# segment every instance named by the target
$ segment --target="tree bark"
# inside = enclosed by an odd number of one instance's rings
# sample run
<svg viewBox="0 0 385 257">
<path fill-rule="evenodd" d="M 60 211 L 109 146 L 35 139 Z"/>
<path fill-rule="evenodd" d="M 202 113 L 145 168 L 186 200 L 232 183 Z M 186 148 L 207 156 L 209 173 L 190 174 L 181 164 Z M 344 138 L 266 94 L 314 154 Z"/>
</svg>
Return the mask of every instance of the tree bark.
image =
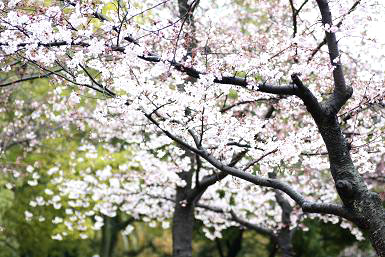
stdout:
<svg viewBox="0 0 385 257">
<path fill-rule="evenodd" d="M 275 190 L 275 197 L 277 202 L 282 209 L 282 213 L 281 217 L 282 227 L 276 234 L 276 243 L 281 252 L 283 257 L 291 257 L 295 255 L 294 253 L 292 241 L 293 234 L 290 229 L 291 223 L 291 214 L 293 209 L 289 202 L 282 194 L 279 190 Z M 276 174 L 273 172 L 268 173 L 269 178 L 276 178 Z"/>
<path fill-rule="evenodd" d="M 328 151 L 331 173 L 333 177 L 337 191 L 345 206 L 354 216 L 353 222 L 365 232 L 367 232 L 372 245 L 379 256 L 385 257 L 385 209 L 378 194 L 374 192 L 369 191 L 363 179 L 356 170 L 350 155 L 350 147 L 341 131 L 338 120 L 337 114 L 341 108 L 352 95 L 353 91 L 351 87 L 346 85 L 341 62 L 337 59 L 339 56 L 338 43 L 335 33 L 331 31 L 325 31 L 325 36 L 329 52 L 330 62 L 333 67 L 334 91 L 330 98 L 321 105 L 322 112 L 320 117 L 315 113 L 313 108 L 304 101 L 309 111 L 312 115 L 322 136 Z M 324 26 L 328 25 L 331 28 L 333 24 L 332 14 L 327 0 L 316 0 L 322 17 L 322 22 Z"/>
<path fill-rule="evenodd" d="M 385 257 L 385 211 L 380 198 L 377 193 L 369 191 L 363 179 L 356 170 L 350 156 L 350 148 L 339 127 L 336 114 L 329 114 L 329 118 L 323 123 L 317 124 L 326 145 L 329 154 L 330 168 L 338 193 L 344 204 L 356 217 L 354 223 L 369 235 L 369 239 L 379 256 Z"/>
<path fill-rule="evenodd" d="M 243 234 L 244 230 L 242 229 L 240 229 L 237 233 L 236 237 L 227 244 L 228 248 L 227 255 L 227 257 L 235 257 L 238 255 L 242 248 Z"/>
<path fill-rule="evenodd" d="M 104 224 L 102 228 L 102 239 L 100 253 L 100 257 L 111 257 L 117 241 L 117 238 L 119 230 L 118 226 L 119 220 L 118 222 L 118 217 L 112 217 L 104 216 Z"/>
<path fill-rule="evenodd" d="M 292 238 L 290 229 L 288 227 L 280 230 L 277 236 L 277 242 L 278 246 L 282 253 L 282 257 L 293 257 L 294 255 L 293 247 L 292 242 Z"/>
<path fill-rule="evenodd" d="M 176 191 L 176 201 L 173 219 L 172 233 L 173 239 L 173 257 L 192 257 L 192 241 L 194 221 L 194 208 L 195 210 L 194 202 L 185 204 L 186 194 L 188 189 L 187 187 L 183 188 L 178 187 Z"/>
</svg>

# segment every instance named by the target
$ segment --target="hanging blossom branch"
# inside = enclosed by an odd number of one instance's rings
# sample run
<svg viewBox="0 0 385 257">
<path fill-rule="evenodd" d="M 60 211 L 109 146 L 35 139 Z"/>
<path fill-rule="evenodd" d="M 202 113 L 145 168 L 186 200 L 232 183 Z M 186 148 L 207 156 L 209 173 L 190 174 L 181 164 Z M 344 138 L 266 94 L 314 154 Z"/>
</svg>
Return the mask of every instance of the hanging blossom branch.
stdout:
<svg viewBox="0 0 385 257">
<path fill-rule="evenodd" d="M 174 60 L 164 60 L 158 55 L 154 53 L 150 53 L 146 55 L 138 55 L 137 57 L 148 62 L 156 62 L 154 63 L 163 62 L 168 63 L 177 70 L 181 72 L 185 73 L 191 77 L 198 79 L 204 75 L 208 75 L 207 73 L 199 71 L 192 67 L 188 67 Z M 249 88 L 254 89 L 254 86 L 249 83 L 246 78 L 234 76 L 224 76 L 220 77 L 215 77 L 213 81 L 214 83 L 236 85 L 245 88 Z M 258 91 L 276 94 L 282 94 L 293 95 L 294 92 L 291 86 L 280 87 L 276 87 L 264 83 L 259 85 Z M 37 43 L 37 46 L 51 48 L 49 47 L 71 46 L 88 47 L 91 45 L 86 42 L 79 42 L 55 41 L 57 42 L 41 43 L 42 42 Z M 108 47 L 113 51 L 124 53 L 126 48 L 119 46 L 112 45 Z M 22 48 L 33 43 L 20 43 L 16 46 Z M 10 45 L 6 42 L 0 42 L 0 46 L 7 46 Z"/>
<path fill-rule="evenodd" d="M 356 218 L 343 206 L 335 204 L 319 203 L 306 200 L 301 194 L 297 192 L 289 185 L 276 179 L 266 178 L 248 173 L 245 172 L 239 169 L 222 163 L 210 154 L 202 147 L 196 148 L 187 143 L 186 141 L 176 136 L 167 130 L 163 129 L 155 119 L 148 114 L 144 113 L 147 119 L 156 126 L 168 137 L 183 147 L 198 155 L 203 159 L 204 159 L 217 169 L 233 176 L 243 179 L 256 185 L 277 189 L 282 191 L 295 201 L 302 209 L 305 212 L 311 213 L 330 214 L 336 215 L 352 221 Z M 192 135 L 195 142 L 199 142 L 198 137 L 190 130 L 190 134 Z"/>
<path fill-rule="evenodd" d="M 283 86 L 275 86 L 265 83 L 261 83 L 257 85 L 253 82 L 247 80 L 247 77 L 229 76 L 214 76 L 213 83 L 224 84 L 239 86 L 245 88 L 262 92 L 280 95 L 296 95 L 296 91 L 293 85 Z M 184 73 L 193 78 L 198 79 L 205 75 L 209 75 L 208 73 L 196 70 L 195 68 L 187 66 L 173 59 L 172 60 L 162 59 L 157 53 L 147 53 L 149 54 L 138 55 L 137 57 L 148 62 L 152 62 L 156 63 L 161 62 L 167 63 L 179 71 Z M 90 47 L 90 43 L 77 40 L 73 40 L 70 42 L 66 41 L 44 42 L 46 43 L 37 42 L 38 46 L 50 48 L 53 47 L 69 46 L 86 47 Z M 106 45 L 109 50 L 124 53 L 126 51 L 125 47 L 114 45 Z M 22 48 L 26 47 L 28 45 L 35 44 L 36 42 L 24 42 L 18 44 L 17 47 Z M 95 11 L 94 16 L 103 22 L 107 20 L 105 17 Z M 131 37 L 125 38 L 124 39 L 131 43 L 140 46 L 138 42 Z M 0 42 L 0 46 L 9 46 L 9 42 Z"/>
<path fill-rule="evenodd" d="M 229 213 L 231 214 L 232 220 L 249 229 L 254 230 L 258 233 L 265 235 L 269 237 L 275 241 L 277 237 L 273 230 L 266 228 L 265 227 L 250 223 L 236 215 L 234 211 L 230 209 Z M 221 208 L 200 203 L 196 203 L 196 207 L 207 210 L 217 213 L 226 214 L 227 212 Z"/>
<path fill-rule="evenodd" d="M 228 76 L 214 77 L 213 82 L 220 84 L 227 84 L 234 85 L 262 92 L 280 95 L 297 95 L 303 100 L 307 108 L 314 118 L 319 117 L 323 111 L 315 98 L 310 91 L 302 83 L 296 74 L 292 78 L 294 83 L 286 86 L 275 86 L 265 83 L 261 83 L 257 85 L 247 80 L 247 77 Z M 331 32 L 326 32 L 326 38 L 329 48 L 331 62 L 334 67 L 333 74 L 336 86 L 332 96 L 328 100 L 325 106 L 328 111 L 332 110 L 336 112 L 341 108 L 350 97 L 352 93 L 351 87 L 347 87 L 344 78 L 342 71 L 342 66 L 339 60 L 339 53 L 335 34 Z M 177 70 L 184 73 L 191 77 L 198 79 L 202 76 L 209 74 L 199 71 L 192 67 L 188 67 L 175 60 L 167 60 L 163 59 L 158 55 L 154 53 L 150 53 L 145 55 L 139 55 L 136 57 L 149 62 L 163 62 L 168 63 Z M 47 47 L 57 47 L 67 45 L 85 47 L 89 47 L 90 43 L 74 41 L 72 42 L 61 41 L 56 42 L 44 43 L 38 43 L 38 46 Z M 326 1 L 317 1 L 321 10 L 324 9 L 322 17 L 323 24 L 328 24 L 329 28 L 333 25 L 328 5 L 322 3 Z M 125 48 L 114 45 L 108 46 L 112 51 L 125 52 Z M 96 12 L 93 15 L 101 21 L 106 21 L 105 17 Z M 355 9 L 359 2 L 358 0 L 351 8 L 348 13 L 349 14 Z M 129 42 L 139 45 L 138 41 L 133 41 L 132 38 L 124 38 Z M 24 47 L 31 43 L 20 43 L 17 47 Z M 8 45 L 8 43 L 0 42 L 0 45 Z"/>
<path fill-rule="evenodd" d="M 311 96 L 312 102 L 316 102 L 314 97 L 307 88 L 303 87 L 302 83 L 300 84 L 292 84 L 285 86 L 275 86 L 265 83 L 256 84 L 253 82 L 247 80 L 247 77 L 229 76 L 214 76 L 213 81 L 214 83 L 240 86 L 240 87 L 258 91 L 268 93 L 279 95 L 297 95 L 303 100 L 300 95 L 307 96 Z M 205 72 L 199 71 L 192 67 L 189 67 L 173 59 L 173 60 L 162 59 L 158 54 L 154 53 L 149 53 L 136 56 L 144 61 L 157 63 L 162 62 L 167 63 L 179 71 L 186 74 L 191 77 L 197 79 L 209 74 Z M 88 47 L 91 45 L 87 42 L 75 40 L 70 42 L 66 41 L 45 42 L 45 43 L 38 42 L 37 45 L 41 47 L 45 47 L 49 48 L 54 47 L 67 46 Z M 110 50 L 123 53 L 126 51 L 125 47 L 114 45 L 107 46 Z M 31 44 L 35 44 L 35 42 L 26 42 L 17 44 L 17 47 L 23 48 Z M 141 45 L 131 37 L 130 38 L 124 38 L 129 42 L 139 46 Z M 102 22 L 106 20 L 103 15 L 99 15 L 97 13 L 93 15 Z M 6 42 L 0 42 L 0 46 L 7 46 L 10 44 Z M 108 92 L 110 96 L 114 96 L 114 92 Z M 107 90 L 104 86 L 102 90 Z M 75 84 L 73 81 L 67 80 Z M 58 76 L 58 73 L 53 74 Z"/>
</svg>

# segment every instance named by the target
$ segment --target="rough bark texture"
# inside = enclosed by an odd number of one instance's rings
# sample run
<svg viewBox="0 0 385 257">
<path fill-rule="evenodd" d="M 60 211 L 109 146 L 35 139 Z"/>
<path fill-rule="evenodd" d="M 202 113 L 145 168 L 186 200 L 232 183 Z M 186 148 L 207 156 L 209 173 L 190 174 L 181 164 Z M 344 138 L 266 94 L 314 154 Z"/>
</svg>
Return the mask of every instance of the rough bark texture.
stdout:
<svg viewBox="0 0 385 257">
<path fill-rule="evenodd" d="M 191 185 L 192 172 L 183 172 L 179 175 L 187 182 L 187 186 L 183 188 L 177 187 L 176 192 L 176 200 L 174 213 L 173 220 L 172 232 L 173 238 L 173 257 L 192 257 L 192 241 L 194 222 L 194 202 L 188 204 L 185 199 L 186 199 L 187 194 L 190 189 Z"/>
<path fill-rule="evenodd" d="M 337 191 L 345 206 L 354 216 L 353 222 L 364 231 L 368 233 L 370 241 L 379 256 L 385 257 L 385 210 L 377 193 L 369 191 L 363 179 L 356 170 L 350 155 L 350 147 L 342 133 L 338 122 L 337 113 L 346 102 L 352 96 L 352 88 L 346 85 L 341 62 L 334 62 L 339 55 L 338 45 L 335 33 L 326 30 L 326 37 L 331 63 L 334 67 L 333 71 L 334 89 L 332 96 L 320 106 L 321 108 L 316 113 L 314 107 L 304 102 L 316 122 L 327 148 L 329 157 L 330 168 L 336 187 Z M 327 0 L 316 0 L 322 17 L 322 23 L 331 27 L 333 21 L 330 8 Z M 314 105 L 319 105 L 313 101 Z"/>
<path fill-rule="evenodd" d="M 295 256 L 292 243 L 292 237 L 293 233 L 290 229 L 290 217 L 292 210 L 292 208 L 286 199 L 284 199 L 285 203 L 284 207 L 280 204 L 282 208 L 282 220 L 283 226 L 278 232 L 276 236 L 276 241 L 279 248 L 281 252 L 283 257 L 291 257 Z"/>
<path fill-rule="evenodd" d="M 337 118 L 335 114 L 329 114 L 324 122 L 317 124 L 326 145 L 329 154 L 330 168 L 332 175 L 336 185 L 337 191 L 345 206 L 353 213 L 356 218 L 353 222 L 364 231 L 368 232 L 369 238 L 373 246 L 376 250 L 379 256 L 385 256 L 385 212 L 381 201 L 377 193 L 369 191 L 365 183 L 356 170 L 350 156 L 349 150 L 349 146 L 341 132 L 339 127 Z"/>
</svg>

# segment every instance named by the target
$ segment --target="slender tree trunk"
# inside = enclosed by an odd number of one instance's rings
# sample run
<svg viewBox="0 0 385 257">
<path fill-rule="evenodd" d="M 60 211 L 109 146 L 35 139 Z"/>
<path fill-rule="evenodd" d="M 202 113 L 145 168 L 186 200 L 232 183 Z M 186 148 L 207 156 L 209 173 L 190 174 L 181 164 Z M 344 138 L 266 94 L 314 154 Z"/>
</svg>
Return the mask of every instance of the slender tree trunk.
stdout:
<svg viewBox="0 0 385 257">
<path fill-rule="evenodd" d="M 282 228 L 278 232 L 276 235 L 276 243 L 281 252 L 283 257 L 291 257 L 295 255 L 294 252 L 292 242 L 293 233 L 290 229 L 291 223 L 291 214 L 293 210 L 289 202 L 283 195 L 280 191 L 276 190 L 275 193 L 275 197 L 278 203 L 282 210 L 281 220 L 282 224 Z M 270 178 L 276 178 L 276 174 L 274 172 L 270 172 L 269 175 Z"/>
<path fill-rule="evenodd" d="M 215 238 L 215 241 L 219 255 L 221 257 L 225 257 L 224 253 L 223 252 L 222 246 L 220 240 L 217 238 Z"/>
<path fill-rule="evenodd" d="M 269 257 L 275 257 L 277 253 L 278 249 L 277 243 L 275 241 L 271 241 L 271 247 L 269 251 Z"/>
</svg>

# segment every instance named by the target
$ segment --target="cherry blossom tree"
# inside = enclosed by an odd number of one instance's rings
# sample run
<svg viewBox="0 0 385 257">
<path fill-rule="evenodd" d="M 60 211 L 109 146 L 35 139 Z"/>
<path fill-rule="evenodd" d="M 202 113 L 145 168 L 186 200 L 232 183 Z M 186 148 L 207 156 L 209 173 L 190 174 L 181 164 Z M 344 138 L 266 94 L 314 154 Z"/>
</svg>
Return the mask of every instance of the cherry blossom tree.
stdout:
<svg viewBox="0 0 385 257">
<path fill-rule="evenodd" d="M 153 170 L 157 166 L 162 173 L 144 180 L 158 179 L 167 176 L 164 182 L 173 181 L 171 188 L 177 187 L 175 195 L 162 192 L 164 197 L 175 197 L 174 230 L 174 256 L 190 256 L 193 212 L 196 202 L 218 201 L 218 193 L 228 202 L 236 196 L 240 205 L 232 207 L 237 215 L 246 210 L 255 214 L 257 224 L 270 222 L 262 219 L 270 211 L 273 217 L 280 217 L 279 206 L 270 206 L 264 211 L 255 201 L 267 202 L 275 194 L 263 188 L 278 190 L 290 197 L 293 213 L 304 212 L 329 220 L 341 218 L 359 238 L 365 232 L 379 256 L 385 256 L 385 212 L 380 197 L 365 182 L 363 176 L 376 172 L 375 167 L 384 153 L 384 103 L 383 54 L 378 52 L 385 42 L 373 27 L 381 25 L 379 16 L 384 7 L 380 1 L 258 1 L 223 1 L 219 3 L 194 1 L 165 1 L 53 1 L 47 5 L 34 1 L 1 1 L 1 42 L 2 73 L 16 76 L 1 82 L 0 88 L 12 87 L 24 81 L 47 76 L 58 91 L 68 86 L 74 91 L 64 98 L 72 110 L 71 115 L 79 118 L 79 124 L 90 126 L 95 134 L 109 140 L 116 138 L 135 143 L 144 169 Z M 91 114 L 79 107 L 80 100 L 95 108 Z M 277 178 L 268 178 L 268 172 L 277 172 Z M 25 65 L 27 73 L 15 71 Z M 189 225 L 178 230 L 177 223 Z M 259 187 L 251 187 L 246 180 Z M 161 158 L 169 159 L 167 165 Z M 164 148 L 171 154 L 165 155 Z"/>
</svg>

